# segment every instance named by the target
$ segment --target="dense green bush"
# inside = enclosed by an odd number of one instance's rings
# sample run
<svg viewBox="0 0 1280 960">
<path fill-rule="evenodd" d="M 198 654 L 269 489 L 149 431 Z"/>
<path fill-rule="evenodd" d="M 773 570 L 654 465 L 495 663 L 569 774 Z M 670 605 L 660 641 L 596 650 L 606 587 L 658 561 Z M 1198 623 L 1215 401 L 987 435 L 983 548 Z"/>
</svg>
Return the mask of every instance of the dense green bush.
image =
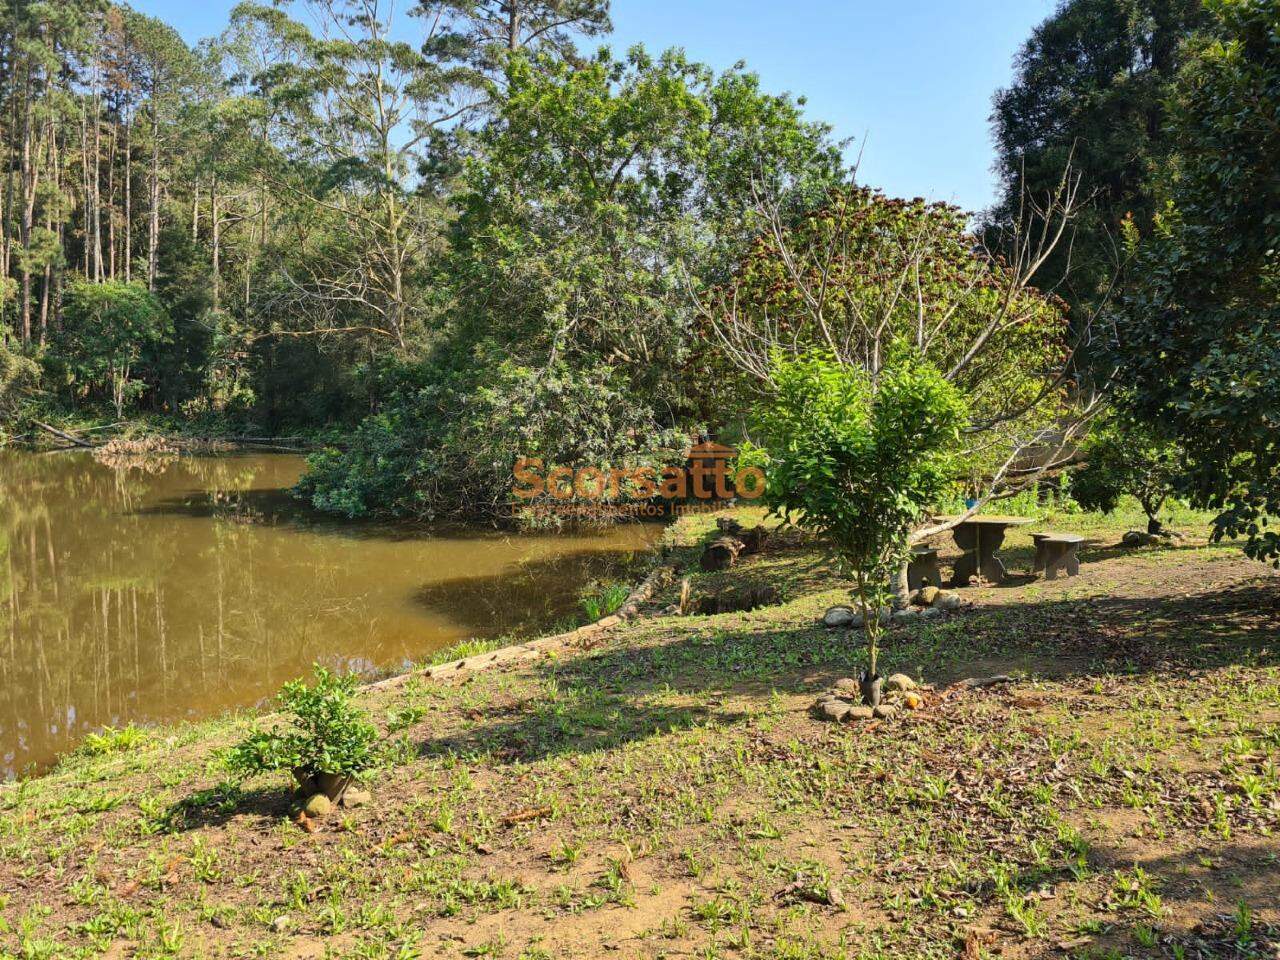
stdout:
<svg viewBox="0 0 1280 960">
<path fill-rule="evenodd" d="M 101 394 L 110 401 L 117 418 L 143 393 L 148 378 L 153 377 L 158 367 L 158 347 L 172 332 L 172 324 L 160 301 L 140 282 L 107 281 L 103 282 L 78 281 L 68 286 L 64 302 L 64 327 L 55 340 L 53 354 L 70 379 L 73 390 L 80 384 L 86 392 Z"/>
<path fill-rule="evenodd" d="M 39 366 L 32 360 L 18 352 L 11 349 L 4 341 L 4 336 L 0 333 L 0 425 L 10 421 L 16 413 L 23 399 L 28 396 L 38 383 L 40 376 Z"/>
<path fill-rule="evenodd" d="M 1086 510 L 1112 513 L 1125 495 L 1134 496 L 1148 518 L 1148 533 L 1160 533 L 1162 528 L 1159 514 L 1166 501 L 1174 492 L 1174 485 L 1185 469 L 1184 456 L 1177 444 L 1161 439 L 1145 426 L 1112 418 L 1091 433 L 1082 448 L 1087 463 L 1072 477 L 1071 491 L 1076 502 Z"/>
<path fill-rule="evenodd" d="M 622 372 L 604 365 L 576 369 L 562 361 L 539 370 L 499 361 L 489 370 L 435 373 L 423 370 L 424 381 L 402 386 L 381 412 L 363 421 L 346 450 L 327 450 L 315 455 L 297 491 L 319 508 L 351 516 L 396 514 L 431 519 L 453 516 L 497 517 L 510 511 L 514 461 L 522 457 L 538 457 L 551 464 L 573 467 L 665 462 L 680 452 L 685 435 L 660 424 L 656 412 L 630 389 Z"/>
<path fill-rule="evenodd" d="M 317 665 L 314 686 L 309 686 L 301 679 L 285 684 L 278 697 L 279 708 L 287 717 L 288 725 L 267 730 L 258 729 L 224 754 L 223 761 L 231 775 L 242 778 L 277 770 L 293 770 L 301 778 L 323 773 L 360 778 L 366 776 L 382 762 L 378 732 L 355 702 L 354 696 L 358 681 L 354 675 L 339 676 Z"/>
<path fill-rule="evenodd" d="M 654 58 L 637 47 L 621 57 L 605 51 L 573 63 L 517 56 L 507 65 L 506 86 L 493 119 L 480 133 L 452 201 L 457 211 L 436 279 L 440 328 L 391 399 L 361 425 L 348 448 L 319 455 L 300 489 L 318 507 L 348 515 L 493 516 L 507 509 L 517 457 L 541 457 L 549 465 L 607 467 L 646 464 L 681 453 L 688 435 L 702 425 L 698 403 L 709 382 L 691 363 L 697 298 L 690 293 L 724 276 L 757 228 L 751 213 L 753 189 L 827 182 L 841 163 L 825 127 L 804 121 L 794 100 L 763 93 L 756 77 L 736 67 L 719 76 L 675 50 Z"/>
</svg>

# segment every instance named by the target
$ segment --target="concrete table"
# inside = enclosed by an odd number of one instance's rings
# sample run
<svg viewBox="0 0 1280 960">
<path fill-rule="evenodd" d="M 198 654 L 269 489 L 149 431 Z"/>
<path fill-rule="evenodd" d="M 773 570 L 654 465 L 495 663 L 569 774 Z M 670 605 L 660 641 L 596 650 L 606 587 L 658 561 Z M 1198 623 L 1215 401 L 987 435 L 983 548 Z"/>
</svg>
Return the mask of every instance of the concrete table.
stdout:
<svg viewBox="0 0 1280 960">
<path fill-rule="evenodd" d="M 1006 574 L 1004 565 L 996 554 L 1003 542 L 1006 530 L 1010 527 L 1026 525 L 1035 522 L 1033 518 L 979 514 L 969 518 L 953 528 L 952 532 L 956 545 L 964 552 L 954 568 L 953 581 L 954 586 L 968 586 L 974 576 L 979 574 L 989 583 L 998 584 L 1004 581 Z M 939 522 L 955 518 L 938 517 Z"/>
</svg>

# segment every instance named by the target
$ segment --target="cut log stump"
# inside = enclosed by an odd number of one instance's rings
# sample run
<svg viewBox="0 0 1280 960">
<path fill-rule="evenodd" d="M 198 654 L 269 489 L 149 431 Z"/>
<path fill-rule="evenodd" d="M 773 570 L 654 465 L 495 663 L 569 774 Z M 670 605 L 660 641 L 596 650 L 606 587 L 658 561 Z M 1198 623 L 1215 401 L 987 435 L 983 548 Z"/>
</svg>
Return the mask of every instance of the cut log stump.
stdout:
<svg viewBox="0 0 1280 960">
<path fill-rule="evenodd" d="M 700 565 L 703 570 L 711 572 L 726 570 L 733 566 L 739 555 L 745 548 L 744 542 L 734 537 L 723 536 L 708 544 L 700 559 Z"/>
</svg>

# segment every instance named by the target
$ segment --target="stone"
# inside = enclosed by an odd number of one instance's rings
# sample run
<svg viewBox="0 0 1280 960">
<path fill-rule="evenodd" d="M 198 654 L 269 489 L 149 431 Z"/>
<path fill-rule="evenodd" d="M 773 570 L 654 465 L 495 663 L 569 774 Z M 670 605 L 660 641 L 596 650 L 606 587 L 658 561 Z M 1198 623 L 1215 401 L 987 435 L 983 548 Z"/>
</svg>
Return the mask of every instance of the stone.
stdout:
<svg viewBox="0 0 1280 960">
<path fill-rule="evenodd" d="M 853 626 L 857 619 L 860 624 L 860 619 L 855 611 L 847 606 L 837 605 L 827 610 L 822 619 L 823 624 L 830 628 Z"/>
<path fill-rule="evenodd" d="M 889 704 L 881 704 L 873 709 L 873 716 L 878 719 L 891 719 L 897 714 L 897 707 Z"/>
<path fill-rule="evenodd" d="M 344 793 L 341 800 L 341 805 L 345 808 L 355 808 L 367 805 L 372 799 L 371 793 L 367 790 L 354 787 L 349 787 Z"/>
<path fill-rule="evenodd" d="M 844 606 L 830 608 L 824 616 L 822 622 L 829 627 L 838 627 L 861 628 L 863 624 L 863 617 L 861 613 Z M 894 612 L 890 606 L 884 606 L 880 612 L 880 623 L 887 626 L 891 621 Z M 842 611 L 848 611 L 847 615 Z"/>
<path fill-rule="evenodd" d="M 914 690 L 918 686 L 910 676 L 903 673 L 897 673 L 890 676 L 885 682 L 884 689 L 886 693 L 890 693 Z"/>
<path fill-rule="evenodd" d="M 928 585 L 921 588 L 917 593 L 917 601 L 920 605 L 928 607 L 933 605 L 938 596 L 942 591 L 937 587 L 932 585 Z"/>
<path fill-rule="evenodd" d="M 851 722 L 857 720 L 867 720 L 872 719 L 874 715 L 873 708 L 863 705 L 855 705 L 850 707 L 844 718 L 844 722 Z"/>
<path fill-rule="evenodd" d="M 1127 547 L 1137 547 L 1154 545 L 1162 543 L 1162 536 L 1141 531 L 1132 530 L 1125 533 L 1122 539 L 1122 544 Z"/>
<path fill-rule="evenodd" d="M 308 798 L 303 807 L 304 813 L 310 817 L 319 818 L 328 814 L 332 809 L 333 804 L 329 797 L 322 793 L 315 793 Z"/>
<path fill-rule="evenodd" d="M 278 933 L 282 933 L 288 929 L 289 925 L 289 918 L 285 914 L 274 918 L 269 925 L 272 932 Z"/>
<path fill-rule="evenodd" d="M 933 601 L 933 606 L 942 610 L 954 610 L 960 608 L 963 602 L 960 595 L 952 591 L 940 591 Z"/>
<path fill-rule="evenodd" d="M 847 693 L 860 694 L 860 686 L 857 680 L 853 678 L 840 678 L 834 685 L 835 690 Z"/>
<path fill-rule="evenodd" d="M 828 719 L 838 722 L 842 721 L 846 716 L 851 708 L 850 704 L 844 701 L 832 701 L 823 705 L 822 712 Z"/>
<path fill-rule="evenodd" d="M 936 619 L 942 616 L 945 612 L 941 608 L 935 607 L 931 607 L 921 610 L 920 615 L 921 619 Z"/>
<path fill-rule="evenodd" d="M 907 607 L 893 612 L 893 620 L 898 622 L 915 620 L 920 618 L 924 612 L 924 609 Z"/>
</svg>

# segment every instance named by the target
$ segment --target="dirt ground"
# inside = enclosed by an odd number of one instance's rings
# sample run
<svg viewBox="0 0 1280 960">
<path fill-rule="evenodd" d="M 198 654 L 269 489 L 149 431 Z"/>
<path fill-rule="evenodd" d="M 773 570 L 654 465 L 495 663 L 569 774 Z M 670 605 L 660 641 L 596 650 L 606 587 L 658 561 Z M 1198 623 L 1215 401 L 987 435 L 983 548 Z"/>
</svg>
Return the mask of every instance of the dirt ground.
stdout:
<svg viewBox="0 0 1280 960">
<path fill-rule="evenodd" d="M 848 597 L 848 586 L 810 544 L 787 540 L 725 574 L 693 574 L 695 594 L 759 581 L 779 587 L 784 602 L 750 612 L 703 617 L 651 616 L 562 655 L 440 682 L 420 678 L 367 696 L 367 707 L 394 743 L 394 761 L 374 783 L 372 804 L 300 822 L 284 777 L 227 785 L 215 755 L 257 721 L 248 715 L 105 741 L 68 759 L 48 776 L 0 788 L 0 957 L 667 957 L 730 958 L 953 957 L 1280 957 L 1280 576 L 1228 546 L 1207 545 L 1198 526 L 1187 541 L 1133 551 L 1117 547 L 1123 523 L 1081 517 L 1052 519 L 1088 536 L 1081 576 L 1049 582 L 1018 575 L 1006 585 L 963 590 L 968 606 L 945 618 L 892 627 L 882 660 L 925 685 L 923 708 L 882 722 L 834 724 L 812 716 L 814 697 L 863 663 L 858 634 L 819 626 L 821 612 Z M 1011 535 L 1002 555 L 1015 572 L 1028 563 L 1031 526 Z M 672 555 L 689 559 L 710 520 L 678 530 Z M 974 690 L 954 681 L 999 674 L 1013 679 Z M 651 605 L 655 614 L 675 599 L 674 588 Z"/>
</svg>

